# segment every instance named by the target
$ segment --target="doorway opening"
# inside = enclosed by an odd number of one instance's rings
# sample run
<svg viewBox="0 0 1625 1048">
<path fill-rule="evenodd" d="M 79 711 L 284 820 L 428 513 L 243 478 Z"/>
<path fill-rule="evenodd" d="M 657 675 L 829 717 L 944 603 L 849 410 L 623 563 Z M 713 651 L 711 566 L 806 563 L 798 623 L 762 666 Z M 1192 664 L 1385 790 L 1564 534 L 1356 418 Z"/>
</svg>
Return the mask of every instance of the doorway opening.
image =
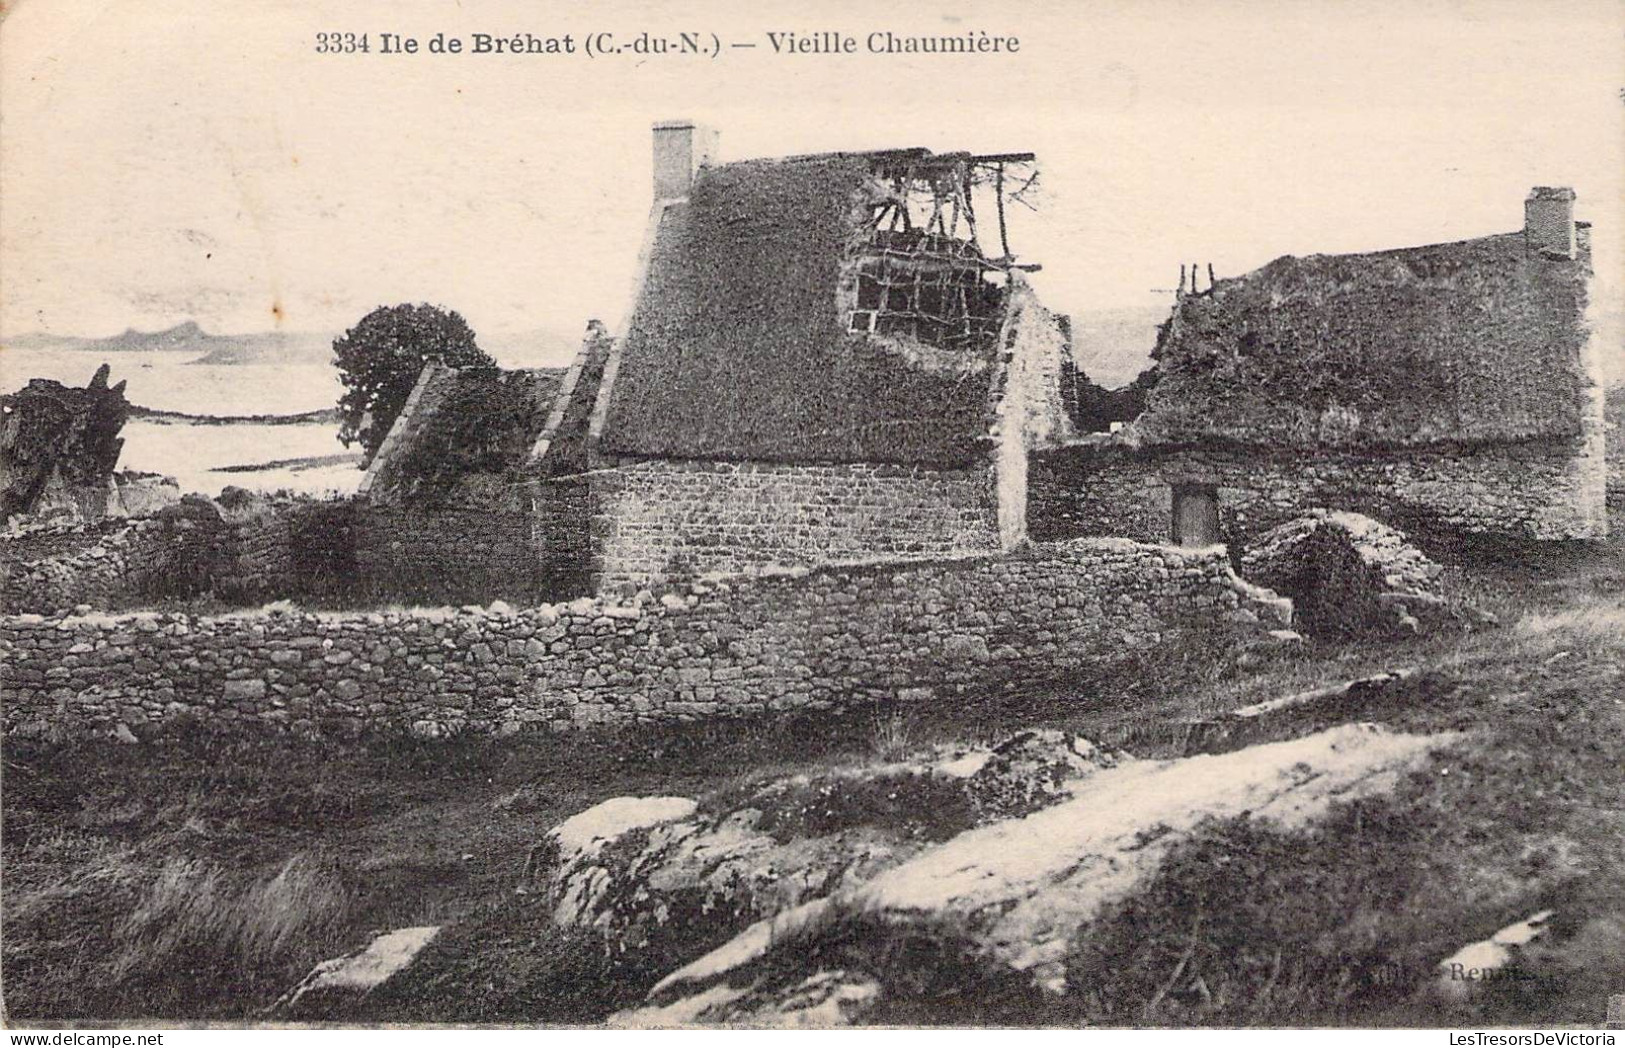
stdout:
<svg viewBox="0 0 1625 1048">
<path fill-rule="evenodd" d="M 1204 547 L 1220 543 L 1220 535 L 1217 490 L 1211 486 L 1183 486 L 1174 489 L 1173 502 L 1172 542 L 1183 547 Z"/>
</svg>

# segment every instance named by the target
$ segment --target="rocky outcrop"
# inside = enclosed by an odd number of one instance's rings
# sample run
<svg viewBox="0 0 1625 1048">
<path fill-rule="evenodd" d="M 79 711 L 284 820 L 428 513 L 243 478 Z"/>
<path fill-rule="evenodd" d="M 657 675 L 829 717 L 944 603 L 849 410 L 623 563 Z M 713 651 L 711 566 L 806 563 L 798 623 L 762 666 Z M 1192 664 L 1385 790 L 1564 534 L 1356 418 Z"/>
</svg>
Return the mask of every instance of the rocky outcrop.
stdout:
<svg viewBox="0 0 1625 1048">
<path fill-rule="evenodd" d="M 1384 791 L 1456 735 L 1416 736 L 1391 733 L 1373 725 L 1347 725 L 1304 738 L 1229 753 L 1170 761 L 1134 761 L 1097 772 L 1079 784 L 1071 798 L 1027 816 L 969 830 L 859 884 L 755 923 L 729 942 L 663 979 L 650 994 L 648 1006 L 617 1016 L 621 1025 L 660 1026 L 705 1023 L 764 1025 L 828 1024 L 860 1020 L 887 996 L 886 944 L 899 938 L 937 941 L 992 978 L 1017 978 L 1049 992 L 1065 989 L 1064 960 L 1069 941 L 1104 905 L 1126 897 L 1147 881 L 1169 851 L 1208 819 L 1250 815 L 1290 829 L 1320 817 L 1335 803 Z"/>
<path fill-rule="evenodd" d="M 1313 633 L 1340 635 L 1407 635 L 1444 627 L 1456 627 L 1485 618 L 1453 606 L 1439 591 L 1436 583 L 1443 569 L 1410 543 L 1403 533 L 1362 514 L 1318 509 L 1265 533 L 1250 544 L 1240 560 L 1243 577 L 1291 597 L 1299 627 Z"/>
<path fill-rule="evenodd" d="M 1515 975 L 1509 968 L 1528 945 L 1545 935 L 1548 921 L 1555 915 L 1552 910 L 1542 910 L 1521 921 L 1502 928 L 1486 939 L 1470 943 L 1438 963 L 1432 989 L 1436 996 L 1448 1002 L 1459 1004 L 1470 1000 L 1488 983 Z"/>
<path fill-rule="evenodd" d="M 616 798 L 586 810 L 552 830 L 538 848 L 556 861 L 547 884 L 554 922 L 561 927 L 595 929 L 623 950 L 646 949 L 658 936 L 668 942 L 716 943 L 754 921 L 857 886 L 972 827 L 1062 802 L 1099 769 L 1122 766 L 1133 759 L 1057 731 L 1026 731 L 990 749 L 945 750 L 921 760 L 848 768 L 786 778 L 696 801 L 679 798 Z"/>
<path fill-rule="evenodd" d="M 120 512 L 113 475 L 124 442 L 119 434 L 131 408 L 124 395 L 125 382 L 108 388 L 109 366 L 103 363 L 86 387 L 67 387 L 53 380 L 35 379 L 15 393 L 0 396 L 0 520 L 43 512 L 70 519 L 92 519 L 107 515 L 110 509 Z"/>
<path fill-rule="evenodd" d="M 1129 759 L 1125 754 L 1103 751 L 1088 740 L 1052 730 L 1032 730 L 1019 733 L 996 746 L 966 784 L 973 806 L 984 821 L 1023 816 L 1069 797 L 1075 784 L 1100 769 L 1111 768 Z"/>
</svg>

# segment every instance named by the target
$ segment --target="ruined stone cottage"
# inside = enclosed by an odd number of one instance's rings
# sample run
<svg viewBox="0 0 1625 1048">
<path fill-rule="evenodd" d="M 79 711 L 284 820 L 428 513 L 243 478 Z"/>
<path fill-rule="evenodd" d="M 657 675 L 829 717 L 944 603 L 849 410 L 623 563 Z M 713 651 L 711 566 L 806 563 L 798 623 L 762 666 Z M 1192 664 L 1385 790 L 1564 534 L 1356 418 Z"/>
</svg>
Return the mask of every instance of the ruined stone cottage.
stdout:
<svg viewBox="0 0 1625 1048">
<path fill-rule="evenodd" d="M 1536 188 L 1526 200 L 1524 230 L 1458 242 L 1364 254 L 1283 258 L 1200 291 L 1183 286 L 1154 351 L 1156 383 L 1143 414 L 1118 434 L 1089 436 L 1034 458 L 1030 514 L 1035 538 L 1103 534 L 1182 544 L 1237 543 L 1313 506 L 1358 511 L 1408 527 L 1548 539 L 1587 539 L 1606 535 L 1606 463 L 1602 387 L 1585 317 L 1590 266 L 1590 228 L 1575 221 L 1572 189 Z"/>
<path fill-rule="evenodd" d="M 0 522 L 78 522 L 141 514 L 179 499 L 172 480 L 116 469 L 124 441 L 120 433 L 131 411 L 123 380 L 109 386 L 110 366 L 102 363 L 85 387 L 71 387 L 50 379 L 32 379 L 19 391 L 0 395 Z"/>
<path fill-rule="evenodd" d="M 1537 188 L 1526 201 L 1524 230 L 1453 243 L 1364 254 L 1279 259 L 1247 275 L 1182 287 L 1157 342 L 1146 410 L 1118 434 L 1082 434 L 1066 322 L 1039 303 L 1009 247 L 1003 208 L 1032 158 L 906 149 L 716 163 L 716 135 L 684 121 L 654 127 L 654 195 L 630 313 L 616 338 L 595 321 L 567 373 L 427 370 L 363 485 L 372 505 L 356 543 L 363 576 L 454 578 L 469 597 L 567 597 L 701 575 L 872 561 L 944 558 L 1011 548 L 1024 540 L 1104 535 L 1191 546 L 1236 544 L 1314 508 L 1361 512 L 1407 529 L 1577 540 L 1606 534 L 1606 465 L 1602 390 L 1586 321 L 1591 231 L 1574 220 L 1572 190 Z"/>
<path fill-rule="evenodd" d="M 560 596 L 692 575 L 874 560 L 942 557 L 1011 547 L 1025 538 L 1027 453 L 1070 432 L 1059 379 L 1066 343 L 1060 322 L 1039 303 L 1005 243 L 1004 202 L 1032 162 L 1027 155 L 939 154 L 913 149 L 716 163 L 716 134 L 684 121 L 654 127 L 654 198 L 633 303 L 619 338 L 593 327 L 576 362 L 563 377 L 522 468 L 509 474 L 526 485 L 533 554 Z M 446 429 L 424 405 L 460 377 L 427 374 L 375 462 L 367 490 L 376 499 L 393 487 L 404 505 L 419 497 L 389 481 L 405 459 L 446 443 Z M 460 482 L 441 495 L 468 504 Z"/>
</svg>

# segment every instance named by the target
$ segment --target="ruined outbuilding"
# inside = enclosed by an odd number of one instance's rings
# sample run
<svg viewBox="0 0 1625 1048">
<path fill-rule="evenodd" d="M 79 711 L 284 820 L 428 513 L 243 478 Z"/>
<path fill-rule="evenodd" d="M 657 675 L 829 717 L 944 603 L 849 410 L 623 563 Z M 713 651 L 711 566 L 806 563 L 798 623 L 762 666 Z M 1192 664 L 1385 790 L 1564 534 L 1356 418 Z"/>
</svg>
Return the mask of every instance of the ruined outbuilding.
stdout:
<svg viewBox="0 0 1625 1048">
<path fill-rule="evenodd" d="M 1605 426 L 1598 368 L 1585 318 L 1590 267 L 1590 227 L 1573 219 L 1574 192 L 1541 187 L 1529 194 L 1522 231 L 1451 243 L 1365 254 L 1281 258 L 1251 273 L 1180 292 L 1154 352 L 1158 377 L 1144 413 L 1116 436 L 1086 441 L 1034 464 L 1034 535 L 1110 534 L 1190 544 L 1240 542 L 1311 507 L 1355 510 L 1412 527 L 1549 539 L 1590 539 L 1606 534 Z"/>
<path fill-rule="evenodd" d="M 22 390 L 0 396 L 0 521 L 21 517 L 57 517 L 72 520 L 94 519 L 123 512 L 114 475 L 124 440 L 119 435 L 131 408 L 124 395 L 124 380 L 109 388 L 110 366 L 102 364 L 86 387 L 70 387 L 54 380 L 32 379 Z"/>
<path fill-rule="evenodd" d="M 1444 569 L 1411 544 L 1404 534 L 1361 514 L 1316 510 L 1257 536 L 1240 560 L 1240 569 L 1247 579 L 1292 599 L 1295 627 L 1313 634 L 1339 636 L 1402 636 L 1485 623 L 1490 617 L 1447 599 L 1438 582 Z"/>
<path fill-rule="evenodd" d="M 438 600 L 535 599 L 552 595 L 554 582 L 540 553 L 547 543 L 546 529 L 533 513 L 527 461 L 562 387 L 563 369 L 456 368 L 432 363 L 425 367 L 359 486 L 361 500 L 352 518 L 354 569 L 366 588 L 383 594 Z"/>
</svg>

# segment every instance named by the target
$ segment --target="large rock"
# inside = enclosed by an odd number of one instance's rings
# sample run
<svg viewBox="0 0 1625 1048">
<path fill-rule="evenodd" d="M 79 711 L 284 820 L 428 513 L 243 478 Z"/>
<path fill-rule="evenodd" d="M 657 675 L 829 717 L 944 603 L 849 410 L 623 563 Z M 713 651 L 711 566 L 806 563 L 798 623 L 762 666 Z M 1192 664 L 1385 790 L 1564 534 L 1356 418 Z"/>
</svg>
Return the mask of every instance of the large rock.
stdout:
<svg viewBox="0 0 1625 1048">
<path fill-rule="evenodd" d="M 1432 990 L 1437 997 L 1451 1004 L 1464 1004 L 1480 994 L 1487 984 L 1508 976 L 1510 967 L 1525 947 L 1544 936 L 1553 911 L 1542 910 L 1523 920 L 1502 928 L 1486 939 L 1470 943 L 1438 963 Z"/>
<path fill-rule="evenodd" d="M 182 496 L 175 478 L 125 468 L 112 477 L 117 487 L 119 499 L 129 517 L 142 517 L 154 515 L 158 511 L 179 501 Z"/>
<path fill-rule="evenodd" d="M 400 929 L 378 935 L 364 947 L 347 955 L 321 962 L 298 984 L 275 1003 L 269 1011 L 278 1018 L 308 1019 L 332 1016 L 365 997 L 409 965 L 440 931 L 439 926 L 419 926 Z"/>
<path fill-rule="evenodd" d="M 1230 753 L 1171 761 L 1136 761 L 1097 771 L 1078 785 L 1071 799 L 1027 816 L 974 828 L 858 885 L 759 921 L 722 946 L 667 976 L 651 992 L 648 1005 L 616 1017 L 620 1025 L 659 1026 L 704 1023 L 767 1025 L 858 1021 L 885 996 L 888 942 L 899 937 L 950 944 L 980 968 L 1002 978 L 1017 977 L 1048 991 L 1064 989 L 1064 958 L 1072 936 L 1107 904 L 1124 898 L 1148 881 L 1168 851 L 1208 819 L 1249 815 L 1287 828 L 1321 817 L 1333 803 L 1389 790 L 1398 778 L 1456 735 L 1409 736 L 1366 725 L 1347 725 L 1301 739 L 1262 745 Z M 839 969 L 825 967 L 820 958 L 843 957 Z"/>
<path fill-rule="evenodd" d="M 1116 767 L 1126 756 L 1101 750 L 1088 740 L 1053 730 L 1022 731 L 994 748 L 985 762 L 966 782 L 975 807 L 985 820 L 1023 816 L 1066 798 L 1078 782 L 1102 768 Z"/>
</svg>

